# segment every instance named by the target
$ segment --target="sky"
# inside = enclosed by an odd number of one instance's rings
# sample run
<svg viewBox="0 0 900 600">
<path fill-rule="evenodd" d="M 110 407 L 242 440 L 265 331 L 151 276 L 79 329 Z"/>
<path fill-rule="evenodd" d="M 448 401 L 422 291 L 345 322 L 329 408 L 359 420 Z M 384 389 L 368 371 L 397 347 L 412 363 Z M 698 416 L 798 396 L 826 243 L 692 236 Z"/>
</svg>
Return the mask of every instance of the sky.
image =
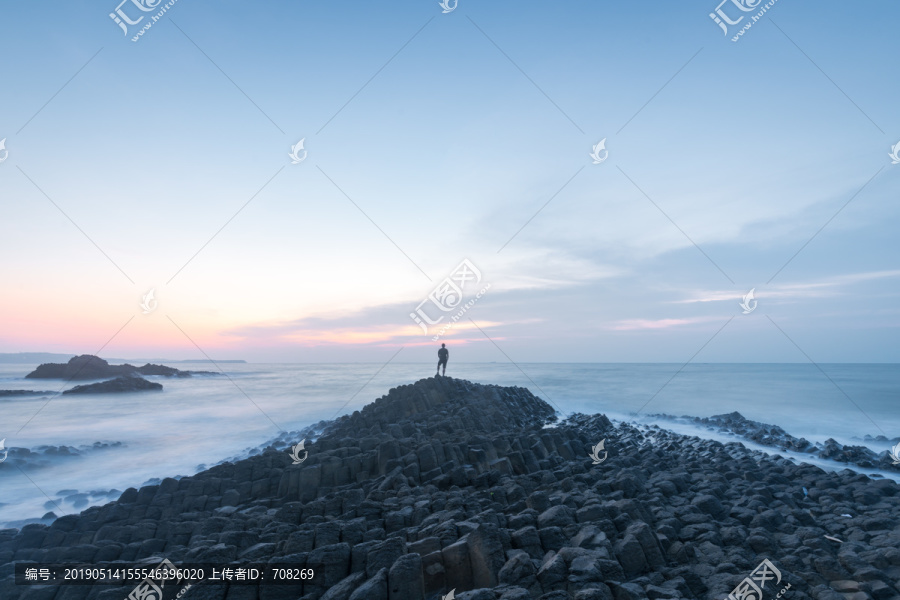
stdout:
<svg viewBox="0 0 900 600">
<path fill-rule="evenodd" d="M 899 362 L 900 168 L 889 155 L 900 137 L 895 31 L 900 5 L 884 0 L 864 4 L 774 2 L 764 13 L 759 1 L 728 0 L 717 8 L 733 22 L 726 33 L 712 20 L 716 1 L 693 0 L 677 3 L 498 2 L 416 3 L 173 1 L 113 2 L 4 3 L 0 32 L 6 52 L 0 71 L 0 254 L 0 352 L 43 351 L 122 357 L 219 358 L 266 362 L 383 362 L 433 360 L 438 343 L 448 343 L 452 360 L 518 362 Z M 132 22 L 124 32 L 109 15 L 118 9 Z"/>
</svg>

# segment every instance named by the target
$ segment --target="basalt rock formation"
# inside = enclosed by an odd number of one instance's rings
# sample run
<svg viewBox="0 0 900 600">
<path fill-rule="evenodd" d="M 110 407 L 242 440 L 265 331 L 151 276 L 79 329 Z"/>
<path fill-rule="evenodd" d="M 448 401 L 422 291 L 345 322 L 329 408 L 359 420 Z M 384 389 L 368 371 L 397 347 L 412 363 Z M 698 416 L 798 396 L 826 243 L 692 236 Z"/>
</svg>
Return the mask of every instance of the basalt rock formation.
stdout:
<svg viewBox="0 0 900 600">
<path fill-rule="evenodd" d="M 779 426 L 749 420 L 736 411 L 732 413 L 703 418 L 686 416 L 679 417 L 663 414 L 651 415 L 656 418 L 705 426 L 720 432 L 734 434 L 753 442 L 785 451 L 806 453 L 816 457 L 845 463 L 868 469 L 876 468 L 900 473 L 900 466 L 886 449 L 879 454 L 864 446 L 843 445 L 830 438 L 823 443 L 814 444 L 805 439 L 792 436 Z M 880 439 L 870 441 L 887 444 L 900 444 L 900 439 L 888 440 L 881 435 Z"/>
<path fill-rule="evenodd" d="M 294 444 L 307 437 L 303 462 L 295 464 L 282 441 L 256 456 L 214 467 L 194 476 L 125 491 L 116 502 L 17 530 L 0 530 L 0 598 L 122 600 L 134 586 L 15 587 L 10 576 L 14 561 L 79 562 L 168 560 L 175 564 L 269 563 L 314 570 L 314 577 L 285 585 L 200 582 L 187 591 L 186 599 L 311 600 L 436 600 L 454 590 L 457 600 L 565 600 L 722 599 L 768 558 L 780 576 L 765 582 L 764 597 L 773 598 L 787 585 L 786 600 L 891 600 L 900 597 L 899 485 L 846 471 L 834 473 L 745 449 L 740 443 L 723 444 L 655 429 L 650 436 L 627 424 L 614 425 L 604 415 L 575 415 L 555 425 L 552 407 L 525 389 L 482 385 L 449 378 L 433 378 L 398 387 L 357 413 L 295 433 Z M 588 454 L 602 440 L 606 449 L 594 461 Z"/>
</svg>

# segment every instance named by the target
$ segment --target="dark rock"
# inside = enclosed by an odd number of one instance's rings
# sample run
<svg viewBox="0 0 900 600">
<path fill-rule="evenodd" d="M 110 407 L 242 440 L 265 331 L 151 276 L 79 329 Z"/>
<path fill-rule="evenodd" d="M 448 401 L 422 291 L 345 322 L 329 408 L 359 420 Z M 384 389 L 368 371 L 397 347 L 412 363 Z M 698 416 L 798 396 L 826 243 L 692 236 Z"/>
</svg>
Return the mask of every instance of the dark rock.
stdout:
<svg viewBox="0 0 900 600">
<path fill-rule="evenodd" d="M 563 505 L 560 505 L 549 508 L 538 516 L 538 525 L 541 529 L 549 527 L 558 527 L 562 528 L 570 525 L 574 525 L 575 521 L 574 516 L 574 511 L 568 507 Z"/>
<path fill-rule="evenodd" d="M 422 560 L 420 554 L 412 553 L 400 557 L 389 570 L 388 577 L 388 594 L 389 600 L 407 600 L 424 598 L 425 590 Z"/>
<path fill-rule="evenodd" d="M 446 585 L 451 588 L 466 589 L 471 589 L 473 586 L 473 577 L 467 538 L 465 537 L 455 543 L 444 548 L 441 552 L 443 566 L 445 574 Z"/>
<path fill-rule="evenodd" d="M 496 597 L 492 589 L 481 588 L 460 593 L 455 596 L 457 600 L 495 600 Z"/>
<path fill-rule="evenodd" d="M 80 380 L 103 379 L 125 376 L 154 375 L 187 377 L 193 374 L 215 375 L 219 373 L 204 371 L 183 371 L 173 368 L 149 363 L 141 367 L 136 367 L 127 363 L 123 365 L 111 365 L 104 359 L 91 355 L 74 356 L 66 363 L 46 363 L 39 366 L 24 377 L 35 379 L 51 379 Z"/>
<path fill-rule="evenodd" d="M 483 588 L 493 587 L 498 584 L 497 576 L 504 563 L 503 554 L 504 550 L 497 526 L 492 524 L 484 523 L 477 526 L 467 537 L 474 585 Z"/>
<path fill-rule="evenodd" d="M 717 519 L 721 518 L 725 514 L 725 510 L 720 501 L 712 495 L 701 495 L 694 498 L 691 503 L 705 513 Z"/>
<path fill-rule="evenodd" d="M 613 594 L 609 587 L 602 583 L 598 583 L 593 587 L 583 589 L 576 592 L 574 596 L 575 600 L 614 600 Z"/>
<path fill-rule="evenodd" d="M 570 597 L 567 592 L 560 590 L 552 591 L 542 595 L 539 598 L 539 600 L 570 600 Z"/>
<path fill-rule="evenodd" d="M 513 547 L 525 551 L 533 558 L 539 559 L 543 556 L 544 552 L 542 548 L 540 535 L 537 529 L 532 526 L 528 526 L 513 532 L 511 537 Z"/>
<path fill-rule="evenodd" d="M 560 590 L 565 589 L 568 570 L 566 563 L 563 557 L 556 553 L 549 557 L 543 564 L 537 572 L 536 576 L 543 590 Z"/>
<path fill-rule="evenodd" d="M 162 390 L 163 386 L 156 382 L 151 382 L 136 376 L 123 376 L 111 380 L 90 384 L 86 384 L 78 385 L 61 393 L 66 394 L 86 394 L 109 393 L 121 393 L 143 391 L 155 391 Z"/>
<path fill-rule="evenodd" d="M 524 551 L 514 551 L 515 553 L 504 565 L 501 569 L 498 575 L 498 581 L 502 584 L 516 585 L 528 588 L 532 586 L 536 580 L 535 576 L 537 571 L 530 557 Z"/>
<path fill-rule="evenodd" d="M 498 600 L 532 600 L 532 596 L 526 589 L 519 587 L 514 587 L 505 589 Z"/>
<path fill-rule="evenodd" d="M 348 600 L 388 600 L 388 569 L 382 568 L 370 578 L 357 588 L 350 596 Z"/>
<path fill-rule="evenodd" d="M 401 539 L 394 537 L 386 540 L 375 545 L 368 551 L 366 561 L 366 572 L 370 577 L 374 576 L 376 572 L 382 569 L 389 569 L 406 551 L 406 545 Z"/>
<path fill-rule="evenodd" d="M 337 544 L 314 549 L 308 556 L 306 566 L 314 570 L 315 576 L 314 583 L 321 588 L 326 590 L 344 579 L 349 573 L 351 551 L 348 543 Z"/>
<path fill-rule="evenodd" d="M 611 587 L 615 600 L 642 600 L 645 596 L 644 591 L 640 585 L 633 583 L 613 583 Z"/>
<path fill-rule="evenodd" d="M 361 572 L 353 573 L 330 588 L 319 600 L 348 600 L 356 589 L 366 580 L 365 573 Z"/>
</svg>

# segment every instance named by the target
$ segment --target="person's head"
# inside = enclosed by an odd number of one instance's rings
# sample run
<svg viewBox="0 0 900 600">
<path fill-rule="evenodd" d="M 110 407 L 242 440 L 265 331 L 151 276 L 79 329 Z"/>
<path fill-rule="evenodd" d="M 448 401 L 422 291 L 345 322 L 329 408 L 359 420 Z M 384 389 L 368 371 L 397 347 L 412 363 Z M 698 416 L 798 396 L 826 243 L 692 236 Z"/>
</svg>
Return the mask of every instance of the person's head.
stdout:
<svg viewBox="0 0 900 600">
<path fill-rule="evenodd" d="M 442 348 L 446 347 L 445 346 L 444 342 L 443 344 L 442 342 Z"/>
</svg>

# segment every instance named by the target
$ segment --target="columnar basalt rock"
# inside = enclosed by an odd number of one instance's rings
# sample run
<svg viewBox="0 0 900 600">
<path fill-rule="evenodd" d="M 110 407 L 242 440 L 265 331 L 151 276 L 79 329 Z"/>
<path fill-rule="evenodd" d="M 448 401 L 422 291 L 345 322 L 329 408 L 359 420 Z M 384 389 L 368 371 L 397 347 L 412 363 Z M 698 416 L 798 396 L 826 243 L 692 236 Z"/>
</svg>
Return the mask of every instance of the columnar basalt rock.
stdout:
<svg viewBox="0 0 900 600">
<path fill-rule="evenodd" d="M 90 598 L 122 600 L 130 589 L 106 586 L 32 590 L 12 585 L 13 561 L 135 561 L 164 556 L 174 563 L 262 562 L 314 570 L 314 577 L 285 586 L 196 585 L 187 598 L 251 598 L 265 600 L 436 600 L 453 589 L 459 600 L 627 600 L 725 597 L 766 557 L 780 569 L 780 588 L 765 587 L 767 599 L 790 582 L 790 600 L 818 598 L 891 600 L 900 597 L 900 533 L 898 484 L 845 471 L 835 473 L 748 450 L 738 443 L 721 444 L 654 429 L 652 439 L 635 426 L 611 423 L 604 415 L 574 415 L 557 424 L 552 407 L 523 388 L 489 386 L 441 376 L 398 387 L 358 412 L 296 433 L 294 442 L 307 437 L 308 459 L 293 465 L 285 438 L 254 457 L 220 465 L 190 477 L 125 491 L 116 502 L 58 519 L 50 525 L 29 525 L 19 530 L 0 530 L 0 598 Z M 596 466 L 588 456 L 592 447 L 605 438 L 608 459 Z"/>
</svg>

